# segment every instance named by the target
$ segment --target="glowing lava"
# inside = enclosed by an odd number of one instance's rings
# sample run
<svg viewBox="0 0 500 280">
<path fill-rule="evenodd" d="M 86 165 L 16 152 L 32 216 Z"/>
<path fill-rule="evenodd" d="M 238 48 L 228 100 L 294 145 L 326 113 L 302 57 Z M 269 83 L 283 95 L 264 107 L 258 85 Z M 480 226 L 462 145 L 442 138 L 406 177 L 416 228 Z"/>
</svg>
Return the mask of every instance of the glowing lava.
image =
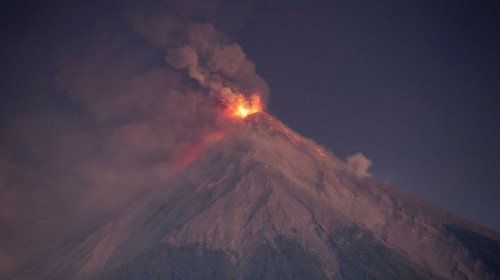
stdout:
<svg viewBox="0 0 500 280">
<path fill-rule="evenodd" d="M 253 95 L 249 97 L 246 97 L 242 94 L 237 94 L 232 96 L 226 100 L 226 106 L 227 106 L 226 110 L 231 117 L 239 118 L 243 119 L 249 115 L 262 111 L 263 107 L 261 100 L 259 95 Z"/>
</svg>

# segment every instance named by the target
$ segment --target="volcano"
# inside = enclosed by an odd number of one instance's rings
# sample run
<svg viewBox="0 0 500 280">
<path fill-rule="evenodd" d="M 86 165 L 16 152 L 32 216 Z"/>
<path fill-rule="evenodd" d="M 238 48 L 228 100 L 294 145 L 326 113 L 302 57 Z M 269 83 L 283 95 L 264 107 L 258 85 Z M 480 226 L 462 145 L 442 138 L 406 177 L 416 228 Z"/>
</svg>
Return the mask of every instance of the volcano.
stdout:
<svg viewBox="0 0 500 280">
<path fill-rule="evenodd" d="M 296 133 L 269 114 L 257 113 L 235 122 L 222 139 L 209 147 L 192 162 L 169 179 L 168 184 L 145 190 L 134 200 L 82 230 L 45 258 L 19 274 L 15 279 L 500 279 L 500 234 L 456 216 L 426 201 L 398 190 L 371 177 L 353 173 L 347 168 L 345 163 L 312 141 Z"/>
</svg>

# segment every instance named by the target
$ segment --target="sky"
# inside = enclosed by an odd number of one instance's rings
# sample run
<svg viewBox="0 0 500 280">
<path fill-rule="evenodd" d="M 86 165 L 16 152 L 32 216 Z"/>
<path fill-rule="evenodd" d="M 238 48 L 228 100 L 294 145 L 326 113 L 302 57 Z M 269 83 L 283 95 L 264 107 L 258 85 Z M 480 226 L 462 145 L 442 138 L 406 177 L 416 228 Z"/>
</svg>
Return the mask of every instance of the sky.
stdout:
<svg viewBox="0 0 500 280">
<path fill-rule="evenodd" d="M 0 223 L 0 242 L 25 233 L 24 247 L 36 244 L 41 235 L 61 237 L 70 232 L 77 216 L 84 223 L 105 207 L 111 207 L 139 190 L 143 184 L 160 184 L 165 179 L 159 170 L 176 170 L 189 161 L 193 153 L 209 144 L 226 125 L 217 115 L 213 102 L 224 102 L 228 95 L 226 86 L 246 88 L 248 95 L 257 92 L 268 105 L 267 110 L 293 129 L 323 145 L 344 160 L 350 155 L 361 152 L 374 163 L 369 172 L 376 178 L 404 191 L 424 198 L 456 214 L 496 230 L 500 231 L 500 176 L 500 112 L 497 108 L 500 103 L 500 5 L 495 1 L 267 1 L 164 1 L 156 0 L 140 1 L 53 1 L 18 1 L 2 4 L 0 22 L 2 41 L 0 56 Z M 0 243 L 0 273 L 4 251 L 15 251 L 21 247 L 3 248 Z M 162 17 L 160 11 L 176 10 L 174 17 Z M 187 18 L 212 23 L 199 25 L 186 22 Z M 200 57 L 205 64 L 193 64 L 193 57 Z M 37 229 L 28 233 L 23 223 Z M 64 226 L 65 232 L 49 231 Z M 92 211 L 80 216 L 83 207 Z M 170 34 L 169 41 L 157 34 Z M 38 252 L 44 251 L 43 245 L 37 244 Z M 192 48 L 181 47 L 187 41 Z"/>
<path fill-rule="evenodd" d="M 371 171 L 373 176 L 398 188 L 431 201 L 458 215 L 500 231 L 500 176 L 500 109 L 500 5 L 495 1 L 263 1 L 256 4 L 244 27 L 236 32 L 235 39 L 257 65 L 257 71 L 269 84 L 271 94 L 269 110 L 292 128 L 326 146 L 343 159 L 356 152 L 362 152 L 374 162 Z"/>
</svg>

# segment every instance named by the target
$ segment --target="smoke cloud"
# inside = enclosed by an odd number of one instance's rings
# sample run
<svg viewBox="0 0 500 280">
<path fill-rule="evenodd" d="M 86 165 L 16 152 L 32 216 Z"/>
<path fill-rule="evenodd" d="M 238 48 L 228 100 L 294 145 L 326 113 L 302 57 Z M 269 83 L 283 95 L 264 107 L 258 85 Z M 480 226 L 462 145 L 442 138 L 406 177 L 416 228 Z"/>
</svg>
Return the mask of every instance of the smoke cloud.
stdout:
<svg viewBox="0 0 500 280">
<path fill-rule="evenodd" d="M 367 172 L 370 167 L 371 167 L 372 163 L 371 159 L 366 158 L 363 153 L 356 153 L 352 155 L 347 157 L 345 169 L 350 172 L 354 173 L 357 176 L 361 177 L 372 176 Z"/>
<path fill-rule="evenodd" d="M 160 186 L 177 170 L 191 161 L 209 145 L 221 137 L 230 123 L 222 114 L 224 101 L 234 94 L 259 95 L 262 101 L 267 100 L 268 86 L 256 73 L 255 66 L 246 56 L 241 47 L 220 32 L 210 23 L 190 20 L 195 15 L 212 13 L 218 8 L 214 1 L 170 1 L 155 13 L 125 9 L 125 22 L 108 24 L 104 32 L 97 32 L 90 40 L 65 46 L 56 62 L 57 70 L 46 87 L 53 93 L 40 95 L 45 105 L 9 116 L 1 131 L 0 154 L 0 276 L 7 275 L 62 242 L 75 231 L 126 202 L 145 189 Z M 50 103 L 53 96 L 57 97 L 57 104 Z"/>
<path fill-rule="evenodd" d="M 228 38 L 220 33 L 209 23 L 186 22 L 167 16 L 154 16 L 146 19 L 141 15 L 134 15 L 133 18 L 137 32 L 147 38 L 154 44 L 166 49 L 166 62 L 177 70 L 186 70 L 190 78 L 196 81 L 214 97 L 221 100 L 226 99 L 235 94 L 257 94 L 261 96 L 261 100 L 267 100 L 268 87 L 264 80 L 256 74 L 255 65 L 248 59 L 240 46 L 230 42 Z M 164 36 L 159 37 L 150 30 L 160 30 Z"/>
</svg>

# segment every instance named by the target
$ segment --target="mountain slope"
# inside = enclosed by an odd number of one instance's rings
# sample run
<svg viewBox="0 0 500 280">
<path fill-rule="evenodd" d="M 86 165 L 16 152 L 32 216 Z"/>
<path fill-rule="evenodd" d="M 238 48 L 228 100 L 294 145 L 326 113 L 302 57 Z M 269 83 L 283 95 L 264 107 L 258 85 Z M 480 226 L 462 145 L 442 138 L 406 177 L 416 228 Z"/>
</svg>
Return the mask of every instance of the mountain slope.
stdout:
<svg viewBox="0 0 500 280">
<path fill-rule="evenodd" d="M 170 180 L 168 185 L 149 190 L 122 209 L 96 223 L 94 229 L 71 240 L 45 260 L 19 275 L 18 279 L 27 279 L 31 276 L 42 279 L 307 279 L 437 279 L 494 279 L 499 277 L 499 234 L 455 216 L 423 200 L 404 193 L 369 177 L 360 177 L 348 171 L 344 163 L 326 152 L 312 141 L 300 136 L 269 115 L 257 114 L 234 125 L 220 142 L 210 147 L 194 161 Z"/>
</svg>

